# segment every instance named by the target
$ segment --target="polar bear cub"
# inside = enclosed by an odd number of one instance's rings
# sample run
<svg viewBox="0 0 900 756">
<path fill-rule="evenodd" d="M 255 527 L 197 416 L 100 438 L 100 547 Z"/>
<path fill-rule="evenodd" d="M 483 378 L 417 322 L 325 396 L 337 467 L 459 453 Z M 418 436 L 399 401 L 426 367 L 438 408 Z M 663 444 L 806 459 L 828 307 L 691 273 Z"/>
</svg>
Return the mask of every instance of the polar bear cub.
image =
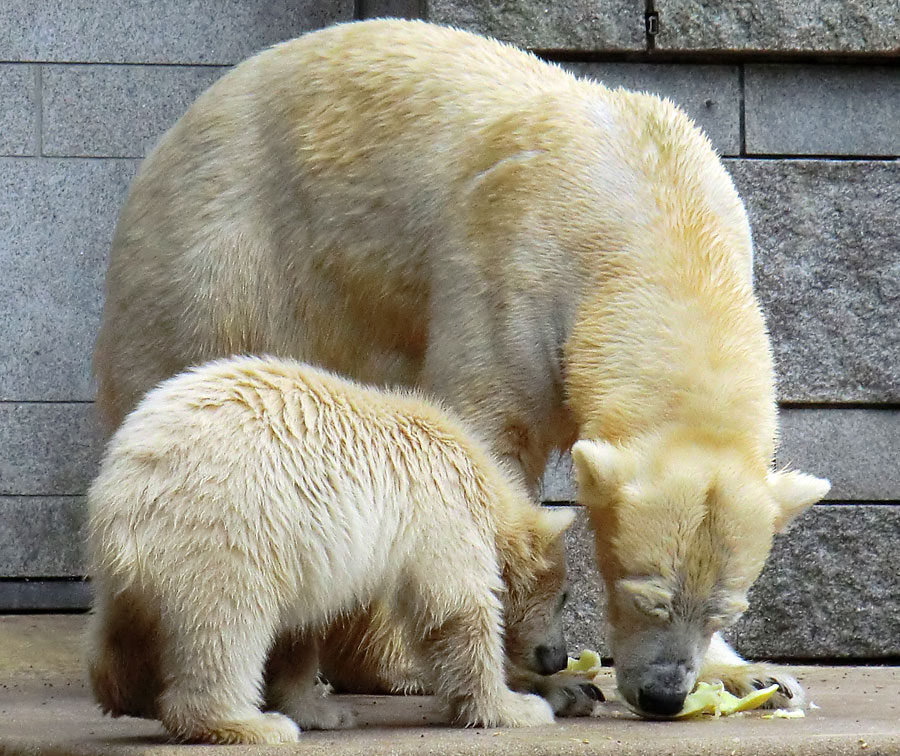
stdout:
<svg viewBox="0 0 900 756">
<path fill-rule="evenodd" d="M 180 740 L 225 743 L 295 742 L 301 728 L 347 726 L 351 718 L 316 687 L 316 635 L 330 619 L 375 600 L 386 602 L 420 643 L 417 650 L 456 723 L 485 726 L 525 726 L 552 723 L 552 710 L 542 698 L 508 690 L 504 669 L 504 633 L 539 643 L 541 630 L 528 625 L 559 604 L 565 578 L 560 537 L 573 519 L 572 511 L 538 508 L 513 486 L 482 446 L 468 437 L 458 421 L 413 394 L 375 391 L 297 362 L 240 356 L 210 363 L 170 379 L 149 393 L 113 436 L 89 495 L 89 552 L 97 591 L 90 665 L 93 690 L 104 711 L 155 716 Z"/>
</svg>

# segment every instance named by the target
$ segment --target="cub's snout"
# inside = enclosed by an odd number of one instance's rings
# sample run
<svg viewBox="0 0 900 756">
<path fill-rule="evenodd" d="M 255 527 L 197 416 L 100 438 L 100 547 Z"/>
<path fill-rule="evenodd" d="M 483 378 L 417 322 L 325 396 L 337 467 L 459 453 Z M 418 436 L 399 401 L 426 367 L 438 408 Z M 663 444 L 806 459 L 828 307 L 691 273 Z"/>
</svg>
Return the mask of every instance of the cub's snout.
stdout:
<svg viewBox="0 0 900 756">
<path fill-rule="evenodd" d="M 566 668 L 568 660 L 567 650 L 564 644 L 544 645 L 540 645 L 535 648 L 534 656 L 535 658 L 535 671 L 542 675 L 551 675 Z"/>
</svg>

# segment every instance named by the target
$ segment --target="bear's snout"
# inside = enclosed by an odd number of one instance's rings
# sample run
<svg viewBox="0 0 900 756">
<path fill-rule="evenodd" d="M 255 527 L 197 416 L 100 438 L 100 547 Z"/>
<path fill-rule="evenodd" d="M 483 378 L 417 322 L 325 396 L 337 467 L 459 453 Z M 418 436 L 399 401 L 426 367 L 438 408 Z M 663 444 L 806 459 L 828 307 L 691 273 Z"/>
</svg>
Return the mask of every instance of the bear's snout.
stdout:
<svg viewBox="0 0 900 756">
<path fill-rule="evenodd" d="M 638 700 L 638 707 L 644 712 L 651 715 L 665 717 L 676 715 L 682 708 L 687 694 L 654 687 L 646 686 L 639 689 Z"/>
<path fill-rule="evenodd" d="M 654 664 L 648 670 L 638 690 L 637 705 L 641 711 L 651 716 L 668 717 L 677 714 L 682 708 L 688 692 L 687 685 L 687 676 L 685 666 L 680 664 Z"/>
</svg>

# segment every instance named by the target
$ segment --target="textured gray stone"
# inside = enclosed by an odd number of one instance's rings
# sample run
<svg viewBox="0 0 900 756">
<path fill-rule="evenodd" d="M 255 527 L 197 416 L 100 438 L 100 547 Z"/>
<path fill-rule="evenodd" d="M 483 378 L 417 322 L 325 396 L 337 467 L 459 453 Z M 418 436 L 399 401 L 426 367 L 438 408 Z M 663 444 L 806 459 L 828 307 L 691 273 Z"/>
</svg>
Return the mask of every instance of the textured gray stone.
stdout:
<svg viewBox="0 0 900 756">
<path fill-rule="evenodd" d="M 20 497 L 0 496 L 0 575 L 7 577 L 63 577 L 84 575 L 85 570 L 84 554 L 82 549 L 85 508 L 84 497 Z"/>
<path fill-rule="evenodd" d="M 358 0 L 357 6 L 359 11 L 358 16 L 363 19 L 370 18 L 383 18 L 387 17 L 412 19 L 422 17 L 425 4 L 425 0 Z"/>
<path fill-rule="evenodd" d="M 900 655 L 900 580 L 896 567 L 896 548 L 900 538 L 900 506 L 882 505 L 819 505 L 802 515 L 788 533 L 777 536 L 768 564 L 750 592 L 750 610 L 727 635 L 741 653 L 751 658 L 776 658 L 820 660 L 862 658 L 876 659 Z M 591 647 L 605 656 L 611 655 L 605 639 L 603 612 L 605 593 L 594 560 L 594 551 L 586 516 L 582 511 L 567 540 L 572 597 L 565 612 L 567 644 L 572 652 Z"/>
<path fill-rule="evenodd" d="M 801 3 L 794 0 L 764 0 L 757 2 L 742 0 L 721 0 L 717 2 L 702 0 L 654 0 L 659 16 L 659 33 L 655 39 L 657 49 L 691 50 L 857 52 L 888 52 L 900 50 L 897 0 L 811 0 Z"/>
<path fill-rule="evenodd" d="M 36 70 L 34 66 L 15 64 L 0 64 L 0 139 L 0 155 L 34 155 L 38 137 L 37 131 L 38 107 L 36 100 Z"/>
<path fill-rule="evenodd" d="M 143 157 L 161 136 L 183 113 L 199 94 L 227 70 L 221 67 L 82 65 L 45 65 L 42 72 L 43 118 L 43 155 L 55 156 Z"/>
<path fill-rule="evenodd" d="M 769 321 L 779 374 L 779 395 L 782 400 L 805 402 L 900 402 L 900 222 L 900 161 L 756 160 L 725 161 L 747 205 L 755 239 L 757 288 Z"/>
<path fill-rule="evenodd" d="M 876 406 L 864 409 L 835 408 L 825 409 L 782 409 L 780 414 L 781 442 L 776 461 L 779 467 L 802 470 L 829 479 L 833 487 L 826 499 L 840 501 L 900 501 L 900 410 L 880 408 Z M 575 502 L 576 492 L 570 455 L 565 454 L 560 457 L 553 457 L 548 465 L 543 479 L 542 500 L 546 502 Z"/>
<path fill-rule="evenodd" d="M 103 278 L 109 246 L 119 208 L 136 165 L 135 161 L 111 160 L 0 158 L 0 253 L 0 325 L 0 400 L 86 400 L 91 398 L 90 361 L 101 308 Z"/>
<path fill-rule="evenodd" d="M 782 448 L 777 457 L 778 465 L 806 471 L 829 478 L 833 484 L 828 499 L 843 501 L 900 501 L 900 410 L 873 408 L 863 409 L 795 409 L 781 413 Z"/>
<path fill-rule="evenodd" d="M 753 657 L 828 659 L 879 658 L 900 655 L 900 576 L 897 569 L 897 546 L 900 541 L 900 506 L 874 505 L 870 506 L 818 506 L 802 516 L 788 533 L 778 537 L 766 568 L 750 593 L 751 608 L 733 630 L 732 637 L 739 651 Z"/>
<path fill-rule="evenodd" d="M 569 591 L 570 598 L 564 611 L 564 622 L 567 645 L 571 654 L 576 654 L 585 648 L 595 650 L 606 658 L 612 654 L 605 640 L 605 588 L 596 563 L 593 537 L 585 511 L 579 507 L 576 521 L 566 534 L 567 567 L 570 586 Z"/>
<path fill-rule="evenodd" d="M 95 473 L 102 448 L 100 429 L 91 403 L 28 403 L 0 402 L 0 496 L 65 496 L 84 493 Z"/>
<path fill-rule="evenodd" d="M 752 154 L 898 156 L 900 151 L 900 67 L 778 65 L 748 65 L 745 70 L 746 152 Z M 897 10 L 900 26 L 900 5 Z"/>
<path fill-rule="evenodd" d="M 467 0 L 429 0 L 426 4 L 428 21 L 451 25 L 504 40 L 520 46 L 536 49 L 607 51 L 618 50 L 643 50 L 645 46 L 644 17 L 644 0 L 574 0 L 564 3 L 541 0 L 514 2 L 507 0 L 485 0 L 478 2 Z"/>
<path fill-rule="evenodd" d="M 710 65 L 678 65 L 626 63 L 565 63 L 565 67 L 577 74 L 593 78 L 611 87 L 622 87 L 638 91 L 646 91 L 669 98 L 684 109 L 707 134 L 715 147 L 721 154 L 740 154 L 740 96 L 738 66 Z"/>
<path fill-rule="evenodd" d="M 13 612 L 79 611 L 88 609 L 91 603 L 90 583 L 83 580 L 12 580 L 10 581 L 0 581 L 0 613 Z"/>
<path fill-rule="evenodd" d="M 541 490 L 541 500 L 548 503 L 576 502 L 576 487 L 571 456 L 567 452 L 561 455 L 556 453 L 552 454 L 544 473 Z"/>
<path fill-rule="evenodd" d="M 133 0 L 84 0 L 78 3 L 48 3 L 29 0 L 6 0 L 0 7 L 0 59 L 10 61 L 178 63 L 232 64 L 271 44 L 291 38 L 309 30 L 353 18 L 353 0 L 160 0 L 150 3 Z"/>
</svg>

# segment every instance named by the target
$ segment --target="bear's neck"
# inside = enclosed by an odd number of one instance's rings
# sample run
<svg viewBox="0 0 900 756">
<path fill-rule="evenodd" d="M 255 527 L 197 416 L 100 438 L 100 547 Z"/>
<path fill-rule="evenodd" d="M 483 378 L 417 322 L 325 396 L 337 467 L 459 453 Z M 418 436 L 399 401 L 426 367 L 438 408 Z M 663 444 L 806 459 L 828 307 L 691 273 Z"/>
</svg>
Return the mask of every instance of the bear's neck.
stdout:
<svg viewBox="0 0 900 756">
<path fill-rule="evenodd" d="M 579 437 L 626 443 L 633 437 L 661 431 L 706 438 L 742 448 L 754 459 L 770 463 L 774 453 L 775 421 L 774 376 L 771 352 L 763 318 L 748 283 L 729 278 L 727 271 L 709 271 L 709 275 L 662 265 L 648 272 L 632 270 L 598 283 L 582 305 L 568 345 L 567 376 L 569 403 L 579 428 Z"/>
<path fill-rule="evenodd" d="M 567 401 L 577 423 L 579 436 L 627 443 L 633 437 L 662 432 L 719 442 L 742 450 L 756 462 L 768 465 L 773 457 L 776 420 L 773 361 L 764 319 L 752 289 L 752 244 L 745 211 L 728 176 L 706 139 L 682 113 L 655 98 L 627 93 L 613 93 L 617 142 L 597 141 L 598 166 L 583 175 L 598 211 L 593 225 L 602 231 L 583 235 L 575 257 L 584 277 L 565 350 Z"/>
</svg>

